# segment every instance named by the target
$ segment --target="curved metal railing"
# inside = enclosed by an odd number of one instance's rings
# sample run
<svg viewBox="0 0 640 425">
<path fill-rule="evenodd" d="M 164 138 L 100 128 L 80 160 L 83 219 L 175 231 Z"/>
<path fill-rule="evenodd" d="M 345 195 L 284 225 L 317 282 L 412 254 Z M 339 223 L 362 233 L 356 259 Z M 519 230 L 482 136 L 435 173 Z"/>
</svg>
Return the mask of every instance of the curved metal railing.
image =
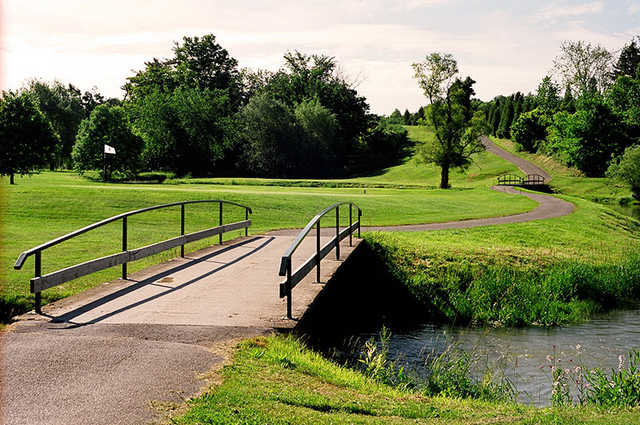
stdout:
<svg viewBox="0 0 640 425">
<path fill-rule="evenodd" d="M 511 174 L 508 174 L 504 175 L 498 176 L 497 181 L 498 179 L 498 185 L 521 185 L 523 181 L 523 178 L 519 176 Z"/>
<path fill-rule="evenodd" d="M 291 291 L 315 266 L 316 270 L 316 280 L 320 282 L 320 262 L 334 247 L 336 252 L 336 259 L 340 259 L 340 242 L 349 235 L 349 244 L 352 245 L 352 237 L 353 233 L 357 228 L 357 237 L 360 238 L 360 222 L 362 214 L 362 210 L 355 204 L 351 202 L 341 202 L 332 205 L 319 212 L 301 231 L 282 257 L 280 265 L 279 275 L 287 277 L 285 281 L 280 284 L 280 298 L 287 297 L 287 317 L 292 318 L 291 305 Z M 310 257 L 294 271 L 292 273 L 292 256 L 304 239 L 311 231 L 315 226 L 316 232 L 316 253 Z M 334 209 L 336 210 L 335 236 L 321 248 L 320 242 L 321 228 L 320 224 L 321 218 Z M 340 217 L 339 213 L 341 205 L 349 205 L 349 226 L 340 231 Z M 357 211 L 357 221 L 353 222 L 353 212 L 354 206 Z"/>
<path fill-rule="evenodd" d="M 524 185 L 543 185 L 545 182 L 545 177 L 538 174 L 528 174 L 525 178 L 522 183 Z"/>
<path fill-rule="evenodd" d="M 253 212 L 251 208 L 231 201 L 219 200 L 194 200 L 153 206 L 123 213 L 92 224 L 22 252 L 17 259 L 13 267 L 19 271 L 30 256 L 35 255 L 35 277 L 30 281 L 31 292 L 35 294 L 35 304 L 36 312 L 41 313 L 41 291 L 79 277 L 101 270 L 118 265 L 122 265 L 122 278 L 127 279 L 127 263 L 179 246 L 181 247 L 181 256 L 184 257 L 184 244 L 219 234 L 219 243 L 222 243 L 222 233 L 244 228 L 246 237 L 251 222 L 247 216 Z M 42 251 L 78 236 L 87 232 L 118 220 L 122 220 L 122 252 L 83 263 L 50 273 L 44 276 L 41 275 Z M 127 217 L 146 212 L 176 206 L 181 206 L 181 236 L 133 250 L 127 250 Z M 219 203 L 219 225 L 214 227 L 185 235 L 185 205 L 199 203 Z M 223 204 L 229 204 L 245 209 L 245 220 L 238 222 L 223 225 Z"/>
<path fill-rule="evenodd" d="M 519 176 L 511 174 L 506 174 L 497 177 L 498 185 L 512 185 L 516 186 L 531 185 L 543 185 L 545 182 L 545 177 L 538 174 L 529 174 L 524 177 Z"/>
</svg>

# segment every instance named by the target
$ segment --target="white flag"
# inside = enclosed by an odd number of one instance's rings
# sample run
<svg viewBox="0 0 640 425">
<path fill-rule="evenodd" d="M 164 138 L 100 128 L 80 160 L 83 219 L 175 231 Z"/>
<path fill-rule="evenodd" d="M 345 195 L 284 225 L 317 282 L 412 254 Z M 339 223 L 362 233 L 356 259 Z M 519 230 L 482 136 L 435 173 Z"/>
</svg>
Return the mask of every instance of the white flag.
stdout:
<svg viewBox="0 0 640 425">
<path fill-rule="evenodd" d="M 116 154 L 116 152 L 115 148 L 106 144 L 104 146 L 104 153 L 107 154 Z"/>
</svg>

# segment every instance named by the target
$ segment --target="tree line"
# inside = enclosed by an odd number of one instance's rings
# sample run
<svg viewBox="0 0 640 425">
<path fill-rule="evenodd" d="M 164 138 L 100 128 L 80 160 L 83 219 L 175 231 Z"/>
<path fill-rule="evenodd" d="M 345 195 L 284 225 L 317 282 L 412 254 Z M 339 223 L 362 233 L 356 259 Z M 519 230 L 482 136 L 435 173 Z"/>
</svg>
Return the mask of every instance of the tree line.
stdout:
<svg viewBox="0 0 640 425">
<path fill-rule="evenodd" d="M 640 100 L 640 36 L 626 44 L 617 57 L 601 46 L 583 42 L 564 42 L 561 46 L 561 54 L 554 60 L 554 70 L 559 79 L 558 83 L 549 76 L 545 76 L 539 85 L 536 94 L 527 96 L 531 99 L 530 106 L 513 115 L 511 126 L 502 133 L 499 128 L 494 134 L 499 137 L 511 137 L 522 150 L 550 155 L 566 165 L 580 169 L 586 176 L 595 177 L 609 176 L 620 178 L 630 184 L 635 197 L 640 199 Z"/>
<path fill-rule="evenodd" d="M 640 37 L 636 37 L 624 46 L 617 57 L 602 46 L 581 41 L 565 41 L 560 46 L 561 53 L 554 60 L 553 75 L 544 76 L 535 93 L 524 94 L 520 92 L 507 96 L 498 96 L 487 102 L 472 98 L 474 81 L 468 77 L 464 81 L 457 76 L 457 64 L 450 54 L 431 53 L 422 63 L 413 64 L 415 76 L 430 104 L 414 114 L 407 111 L 403 114 L 397 109 L 388 117 L 390 121 L 406 124 L 426 124 L 435 128 L 436 138 L 434 144 L 418 148 L 418 158 L 442 167 L 441 187 L 448 188 L 448 168 L 468 166 L 471 154 L 483 150 L 480 145 L 465 139 L 465 135 L 478 131 L 501 138 L 509 138 L 515 141 L 518 148 L 530 152 L 538 152 L 550 155 L 566 165 L 577 168 L 590 177 L 614 176 L 630 184 L 635 197 L 640 200 Z M 484 121 L 481 131 L 479 121 Z"/>
<path fill-rule="evenodd" d="M 277 71 L 239 69 L 237 61 L 210 34 L 202 37 L 186 37 L 174 44 L 171 58 L 150 60 L 123 84 L 124 99 L 105 99 L 95 91 L 82 93 L 72 85 L 33 81 L 21 90 L 4 92 L 0 101 L 0 136 L 2 143 L 0 174 L 9 175 L 28 172 L 46 166 L 50 168 L 72 167 L 80 173 L 98 169 L 105 179 L 116 177 L 131 178 L 144 170 L 168 171 L 180 176 L 214 176 L 238 174 L 268 177 L 315 177 L 348 175 L 391 164 L 401 156 L 408 143 L 406 130 L 371 113 L 368 103 L 342 73 L 334 57 L 291 52 L 285 53 L 282 67 Z M 104 157 L 104 144 L 115 147 L 116 155 Z"/>
</svg>

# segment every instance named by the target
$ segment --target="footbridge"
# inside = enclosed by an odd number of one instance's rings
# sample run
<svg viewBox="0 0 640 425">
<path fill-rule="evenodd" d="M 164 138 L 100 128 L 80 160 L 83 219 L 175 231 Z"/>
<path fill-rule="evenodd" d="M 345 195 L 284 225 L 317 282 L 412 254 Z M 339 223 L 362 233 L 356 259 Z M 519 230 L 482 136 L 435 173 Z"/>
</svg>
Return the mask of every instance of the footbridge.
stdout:
<svg viewBox="0 0 640 425">
<path fill-rule="evenodd" d="M 21 269 L 30 257 L 34 258 L 34 276 L 30 281 L 30 288 L 35 298 L 35 312 L 56 321 L 78 325 L 101 323 L 129 323 L 274 327 L 287 327 L 296 324 L 290 320 L 300 316 L 337 269 L 359 243 L 362 209 L 350 202 L 335 203 L 320 212 L 296 235 L 269 235 L 249 236 L 251 207 L 223 200 L 205 200 L 164 204 L 124 213 L 95 223 L 25 251 L 17 258 L 14 268 Z M 94 259 L 42 275 L 42 264 L 47 258 L 47 249 L 114 222 L 121 222 L 122 250 L 114 254 Z M 180 209 L 180 222 L 175 224 L 181 235 L 142 247 L 128 248 L 129 217 L 158 209 Z M 43 308 L 41 304 L 41 292 L 79 277 L 116 266 L 121 266 L 121 278 Z M 195 203 L 210 203 L 218 222 L 216 226 L 185 234 L 185 209 Z M 180 257 L 138 273 L 128 274 L 128 263 L 174 248 L 180 248 Z M 218 243 L 208 248 L 185 255 L 185 244 L 217 236 Z M 243 210 L 245 220 L 223 223 L 223 212 L 231 208 Z M 239 230 L 244 231 L 244 236 L 223 243 L 223 234 Z M 343 219 L 348 213 L 348 222 L 340 223 L 342 209 Z M 326 229 L 320 230 L 323 217 Z"/>
</svg>

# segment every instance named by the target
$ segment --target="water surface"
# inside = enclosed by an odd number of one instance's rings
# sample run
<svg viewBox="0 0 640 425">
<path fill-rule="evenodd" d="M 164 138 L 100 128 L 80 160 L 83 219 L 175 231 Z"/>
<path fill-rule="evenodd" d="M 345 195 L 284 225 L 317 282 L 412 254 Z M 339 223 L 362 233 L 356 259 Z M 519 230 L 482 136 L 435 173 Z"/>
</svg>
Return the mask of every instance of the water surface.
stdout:
<svg viewBox="0 0 640 425">
<path fill-rule="evenodd" d="M 514 384 L 518 393 L 518 401 L 539 406 L 549 405 L 551 400 L 552 380 L 551 364 L 574 371 L 576 367 L 600 368 L 608 372 L 613 368 L 619 368 L 619 355 L 625 355 L 631 348 L 640 348 L 640 309 L 614 312 L 582 324 L 551 328 L 487 329 L 454 327 L 425 324 L 411 330 L 394 329 L 389 341 L 390 357 L 398 359 L 407 369 L 419 375 L 426 372 L 423 359 L 431 353 L 440 353 L 451 344 L 472 354 L 476 361 L 474 368 L 478 374 L 486 369 L 487 365 L 499 374 L 504 373 Z M 360 334 L 361 338 L 377 337 L 375 334 Z"/>
</svg>

